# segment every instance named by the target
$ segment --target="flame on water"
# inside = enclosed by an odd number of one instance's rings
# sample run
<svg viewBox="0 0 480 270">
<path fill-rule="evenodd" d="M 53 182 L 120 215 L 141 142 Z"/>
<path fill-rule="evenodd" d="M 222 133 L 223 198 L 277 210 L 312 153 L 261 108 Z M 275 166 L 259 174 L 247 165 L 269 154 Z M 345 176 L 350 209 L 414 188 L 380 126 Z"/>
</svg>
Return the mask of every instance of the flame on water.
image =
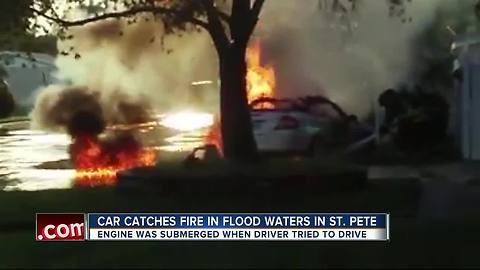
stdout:
<svg viewBox="0 0 480 270">
<path fill-rule="evenodd" d="M 117 172 L 123 170 L 130 169 L 135 167 L 152 166 L 156 163 L 156 151 L 149 149 L 144 149 L 135 143 L 128 143 L 116 146 L 110 149 L 99 142 L 97 138 L 90 136 L 83 136 L 75 139 L 73 146 L 73 160 L 76 171 L 75 176 L 76 184 L 82 186 L 87 186 L 110 185 L 115 184 L 117 177 Z"/>
<path fill-rule="evenodd" d="M 273 67 L 269 66 L 261 66 L 261 48 L 259 40 L 255 40 L 251 46 L 247 50 L 246 54 L 247 70 L 247 74 L 246 78 L 247 82 L 247 94 L 249 103 L 259 98 L 264 97 L 273 97 L 275 92 L 276 82 L 275 73 Z M 261 108 L 265 108 L 265 106 L 272 106 L 263 104 Z"/>
</svg>

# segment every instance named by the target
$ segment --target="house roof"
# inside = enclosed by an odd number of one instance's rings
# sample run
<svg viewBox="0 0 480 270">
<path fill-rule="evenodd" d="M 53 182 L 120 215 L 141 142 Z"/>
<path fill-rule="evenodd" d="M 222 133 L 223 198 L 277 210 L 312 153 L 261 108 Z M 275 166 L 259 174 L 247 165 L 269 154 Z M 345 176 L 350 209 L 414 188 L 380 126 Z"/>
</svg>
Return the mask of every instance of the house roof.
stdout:
<svg viewBox="0 0 480 270">
<path fill-rule="evenodd" d="M 466 34 L 457 36 L 455 40 L 452 44 L 452 50 L 456 50 L 462 48 L 468 47 L 468 46 L 480 44 L 480 33 L 468 33 L 470 34 Z"/>
<path fill-rule="evenodd" d="M 26 63 L 34 63 L 38 65 L 45 66 L 54 67 L 55 58 L 51 55 L 39 53 L 30 53 L 18 51 L 0 51 L 0 63 L 7 67 L 19 67 Z"/>
</svg>

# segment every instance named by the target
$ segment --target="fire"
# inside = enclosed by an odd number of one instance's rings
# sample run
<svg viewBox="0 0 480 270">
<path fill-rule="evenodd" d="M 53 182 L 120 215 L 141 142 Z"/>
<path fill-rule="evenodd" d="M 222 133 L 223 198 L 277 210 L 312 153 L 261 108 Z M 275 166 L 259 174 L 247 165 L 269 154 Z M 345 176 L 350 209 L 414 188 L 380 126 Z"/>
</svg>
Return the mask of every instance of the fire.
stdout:
<svg viewBox="0 0 480 270">
<path fill-rule="evenodd" d="M 215 116 L 213 124 L 210 129 L 205 138 L 205 140 L 206 144 L 210 144 L 215 145 L 218 151 L 222 156 L 223 154 L 223 144 L 221 132 L 221 123 L 219 117 Z"/>
<path fill-rule="evenodd" d="M 275 92 L 276 82 L 275 73 L 273 67 L 269 66 L 261 66 L 261 48 L 260 43 L 257 39 L 247 50 L 246 56 L 247 66 L 247 74 L 246 78 L 247 82 L 247 94 L 249 103 L 259 98 L 264 97 L 273 97 Z M 264 104 L 262 108 L 266 108 Z"/>
<path fill-rule="evenodd" d="M 76 171 L 75 177 L 77 185 L 84 186 L 113 185 L 117 179 L 116 175 L 118 171 L 124 170 L 136 167 L 149 166 L 154 166 L 156 159 L 156 154 L 154 150 L 141 148 L 139 144 L 131 137 L 124 137 L 111 142 L 100 142 L 97 137 L 84 135 L 75 139 L 74 143 L 71 147 L 72 154 L 72 158 Z"/>
<path fill-rule="evenodd" d="M 275 72 L 272 66 L 261 66 L 261 48 L 259 40 L 255 40 L 252 46 L 248 47 L 246 52 L 247 72 L 246 78 L 247 86 L 247 97 L 249 103 L 259 98 L 266 97 L 274 97 L 276 84 Z M 220 153 L 222 153 L 223 143 L 221 133 L 221 122 L 219 118 L 215 116 L 213 124 L 205 137 L 205 144 L 212 144 L 216 146 Z M 273 104 L 262 103 L 255 108 L 260 109 L 268 109 L 273 108 Z"/>
</svg>

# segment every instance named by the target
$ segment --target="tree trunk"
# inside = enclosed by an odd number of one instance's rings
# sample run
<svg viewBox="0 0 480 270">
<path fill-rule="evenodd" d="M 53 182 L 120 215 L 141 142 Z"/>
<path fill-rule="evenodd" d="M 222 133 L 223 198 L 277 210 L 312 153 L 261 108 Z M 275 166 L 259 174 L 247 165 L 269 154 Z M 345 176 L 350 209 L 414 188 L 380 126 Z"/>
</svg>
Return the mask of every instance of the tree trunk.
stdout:
<svg viewBox="0 0 480 270">
<path fill-rule="evenodd" d="M 245 58 L 246 46 L 240 46 L 233 44 L 222 53 L 219 53 L 220 71 L 220 77 L 221 81 L 220 92 L 221 129 L 223 144 L 223 150 L 224 154 L 227 159 L 245 162 L 258 160 L 258 153 L 256 143 L 253 134 L 252 124 L 247 97 L 246 80 L 247 68 Z"/>
</svg>

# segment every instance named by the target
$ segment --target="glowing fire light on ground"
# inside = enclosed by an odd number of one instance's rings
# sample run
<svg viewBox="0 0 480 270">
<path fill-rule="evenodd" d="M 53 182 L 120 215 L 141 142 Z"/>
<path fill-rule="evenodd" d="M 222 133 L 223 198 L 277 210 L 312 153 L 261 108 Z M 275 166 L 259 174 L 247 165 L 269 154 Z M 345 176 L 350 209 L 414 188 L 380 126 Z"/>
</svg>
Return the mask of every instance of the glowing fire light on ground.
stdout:
<svg viewBox="0 0 480 270">
<path fill-rule="evenodd" d="M 160 124 L 166 127 L 182 131 L 189 131 L 208 127 L 212 125 L 214 121 L 212 114 L 205 113 L 191 112 L 181 112 L 177 113 L 173 113 L 167 115 L 161 119 Z"/>
<path fill-rule="evenodd" d="M 77 186 L 87 186 L 110 185 L 115 184 L 117 179 L 116 175 L 118 171 L 129 169 L 136 167 L 149 166 L 155 165 L 156 159 L 156 152 L 153 150 L 141 148 L 139 144 L 133 139 L 129 137 L 123 138 L 113 143 L 100 143 L 98 139 L 92 136 L 81 136 L 76 138 L 71 150 L 73 154 L 73 160 L 76 171 L 75 177 Z"/>
<path fill-rule="evenodd" d="M 259 98 L 266 97 L 274 97 L 274 95 L 276 84 L 275 72 L 272 66 L 261 66 L 261 46 L 259 41 L 255 40 L 251 46 L 247 50 L 246 56 L 247 66 L 247 73 L 246 77 L 247 83 L 247 94 L 249 103 Z M 262 104 L 263 108 L 268 105 Z"/>
</svg>

